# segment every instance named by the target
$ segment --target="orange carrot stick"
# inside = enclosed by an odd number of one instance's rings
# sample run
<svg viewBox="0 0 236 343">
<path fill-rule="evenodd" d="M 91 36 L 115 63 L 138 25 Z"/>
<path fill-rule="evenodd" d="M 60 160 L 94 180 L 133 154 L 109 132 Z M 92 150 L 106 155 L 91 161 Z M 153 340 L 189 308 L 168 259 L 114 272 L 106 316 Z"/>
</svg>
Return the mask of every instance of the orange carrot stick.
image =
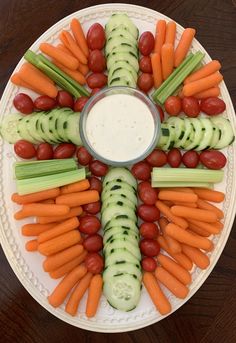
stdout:
<svg viewBox="0 0 236 343">
<path fill-rule="evenodd" d="M 176 192 L 192 193 L 194 193 L 194 192 L 191 188 L 185 187 L 173 187 L 169 188 L 163 188 L 160 190 L 165 191 L 171 191 L 169 190 Z"/>
<path fill-rule="evenodd" d="M 174 205 L 183 206 L 189 207 L 192 208 L 197 208 L 197 204 L 194 202 L 195 203 L 188 202 L 190 203 L 186 202 L 180 202 L 176 201 L 175 200 Z"/>
<path fill-rule="evenodd" d="M 188 271 L 178 264 L 172 259 L 167 256 L 163 255 L 164 254 L 160 254 L 157 256 L 157 260 L 163 268 L 164 268 L 171 274 L 175 277 L 182 283 L 185 285 L 187 285 L 191 283 L 191 275 Z"/>
<path fill-rule="evenodd" d="M 82 298 L 89 286 L 92 278 L 93 277 L 91 273 L 87 273 L 81 280 L 75 288 L 71 294 L 67 303 L 65 309 L 66 312 L 73 316 L 75 316 L 77 312 L 79 304 Z"/>
<path fill-rule="evenodd" d="M 84 251 L 82 254 L 76 257 L 70 261 L 62 265 L 56 269 L 50 272 L 49 273 L 50 277 L 54 279 L 57 279 L 62 277 L 71 271 L 76 267 L 82 263 L 87 255 L 87 251 Z"/>
<path fill-rule="evenodd" d="M 175 51 L 175 55 L 174 66 L 177 67 L 180 65 L 186 56 L 191 45 L 191 44 L 196 32 L 196 30 L 192 28 L 186 28 L 182 34 L 181 38 L 179 42 Z"/>
<path fill-rule="evenodd" d="M 41 43 L 39 47 L 41 51 L 57 61 L 58 62 L 68 68 L 68 69 L 75 70 L 78 68 L 79 64 L 78 60 L 74 57 L 73 57 L 66 53 L 56 47 L 55 47 L 48 43 Z"/>
<path fill-rule="evenodd" d="M 61 204 L 67 205 L 71 207 L 73 207 L 83 205 L 94 202 L 97 202 L 99 199 L 99 193 L 95 190 L 89 190 L 80 192 L 65 194 L 61 195 L 56 198 L 56 204 L 60 205 Z"/>
<path fill-rule="evenodd" d="M 160 200 L 155 203 L 156 206 L 160 211 L 162 213 L 166 216 L 169 221 L 171 221 L 180 226 L 184 229 L 186 229 L 188 226 L 188 224 L 186 220 L 182 218 L 175 216 L 172 212 L 169 207 L 165 205 L 162 201 L 161 202 Z"/>
<path fill-rule="evenodd" d="M 89 51 L 86 39 L 81 25 L 77 18 L 73 18 L 70 24 L 70 27 L 74 37 L 78 45 L 81 49 L 86 57 L 88 57 L 89 53 Z"/>
<path fill-rule="evenodd" d="M 189 218 L 189 222 L 208 232 L 210 234 L 219 234 L 221 230 L 217 225 L 215 227 L 214 223 L 208 223 L 196 220 L 190 219 Z"/>
<path fill-rule="evenodd" d="M 34 216 L 44 216 L 42 215 L 49 217 L 57 215 L 65 215 L 69 213 L 69 207 L 65 205 L 51 204 L 31 203 L 30 204 L 26 204 L 22 206 L 22 209 L 14 214 L 14 218 L 17 220 L 23 219 L 27 217 Z"/>
<path fill-rule="evenodd" d="M 14 73 L 10 78 L 11 82 L 16 85 L 22 87 L 27 88 L 25 89 L 29 89 L 41 95 L 43 94 L 45 93 L 43 93 L 35 86 L 33 86 L 29 84 L 21 79 L 18 72 Z"/>
<path fill-rule="evenodd" d="M 26 224 L 22 226 L 21 231 L 21 232 L 23 236 L 38 236 L 39 234 L 48 230 L 55 226 L 55 223 L 46 224 L 42 224 L 34 223 L 32 224 Z"/>
<path fill-rule="evenodd" d="M 69 262 L 80 255 L 81 255 L 84 250 L 82 245 L 81 244 L 77 244 L 64 250 L 54 255 L 48 257 L 44 260 L 43 264 L 43 268 L 45 272 L 49 272 L 52 271 Z"/>
<path fill-rule="evenodd" d="M 62 42 L 72 53 L 77 59 L 80 63 L 85 64 L 87 64 L 87 59 L 80 47 L 77 45 L 71 34 L 67 31 L 63 30 L 60 34 L 59 37 Z M 72 69 L 71 67 L 70 69 Z"/>
<path fill-rule="evenodd" d="M 171 237 L 166 234 L 166 230 L 165 229 L 169 222 L 168 221 L 165 217 L 161 217 L 158 222 L 161 229 L 163 235 L 167 243 L 169 248 L 172 252 L 173 253 L 180 253 L 181 251 L 181 247 L 180 243 Z"/>
<path fill-rule="evenodd" d="M 189 222 L 189 227 L 190 231 L 204 237 L 209 237 L 210 235 L 210 233 L 203 229 Z"/>
<path fill-rule="evenodd" d="M 80 84 L 83 85 L 86 83 L 86 80 L 83 74 L 77 70 L 72 70 L 66 67 L 60 63 L 55 60 L 53 60 L 53 63 L 60 69 L 76 81 Z"/>
<path fill-rule="evenodd" d="M 206 77 L 192 82 L 185 85 L 184 86 L 182 91 L 184 96 L 192 96 L 198 93 L 206 90 L 212 87 L 216 86 L 223 80 L 223 76 L 221 73 L 217 72 Z"/>
<path fill-rule="evenodd" d="M 86 307 L 86 316 L 89 318 L 95 316 L 98 308 L 99 302 L 100 299 L 102 294 L 103 280 L 101 275 L 99 274 L 92 276 L 92 278 L 89 286 L 87 302 Z"/>
<path fill-rule="evenodd" d="M 171 305 L 170 303 L 162 291 L 158 283 L 153 274 L 148 272 L 144 272 L 143 277 L 143 282 L 154 304 L 159 312 L 163 315 L 167 314 L 167 313 L 171 312 Z"/>
<path fill-rule="evenodd" d="M 176 31 L 176 23 L 173 21 L 169 21 L 171 22 L 168 22 L 166 26 L 166 30 L 165 43 L 168 43 L 173 45 L 173 46 L 175 45 Z"/>
<path fill-rule="evenodd" d="M 69 49 L 63 44 L 58 44 L 56 47 L 60 50 L 75 58 L 75 57 Z"/>
<path fill-rule="evenodd" d="M 211 60 L 213 61 L 209 62 L 199 69 L 188 76 L 184 81 L 184 85 L 197 80 L 201 79 L 214 73 L 220 70 L 221 66 L 220 62 L 217 60 Z"/>
<path fill-rule="evenodd" d="M 29 194 L 25 195 L 20 195 L 16 193 L 13 193 L 11 199 L 12 201 L 17 203 L 20 204 L 25 204 L 39 202 L 43 200 L 52 198 L 57 197 L 60 193 L 60 189 L 58 188 L 54 188 L 52 189 L 46 190 Z"/>
<path fill-rule="evenodd" d="M 200 250 L 196 248 L 192 247 L 191 247 L 188 245 L 182 244 L 182 248 L 184 253 L 192 260 L 194 264 L 196 264 L 199 268 L 204 269 L 205 269 L 209 266 L 210 262 L 209 258 Z"/>
<path fill-rule="evenodd" d="M 158 266 L 155 271 L 155 276 L 157 279 L 159 281 L 166 287 L 177 297 L 182 299 L 186 297 L 188 295 L 189 289 L 177 279 L 172 275 L 165 269 L 162 267 Z"/>
<path fill-rule="evenodd" d="M 89 71 L 89 67 L 85 64 L 80 63 L 78 70 L 85 76 L 87 75 Z"/>
<path fill-rule="evenodd" d="M 66 233 L 57 237 L 47 241 L 38 245 L 38 251 L 43 255 L 48 256 L 59 252 L 80 242 L 81 237 L 79 231 L 75 230 Z"/>
<path fill-rule="evenodd" d="M 170 191 L 162 190 L 161 190 L 158 195 L 158 198 L 161 200 L 165 200 L 176 201 L 193 203 L 197 201 L 198 200 L 198 196 L 196 194 L 192 193 L 183 193 L 175 191 L 169 190 Z"/>
<path fill-rule="evenodd" d="M 198 195 L 198 197 L 204 200 L 210 201 L 214 202 L 219 203 L 223 201 L 225 197 L 224 193 L 217 191 L 208 189 L 200 188 L 193 188 L 194 192 Z"/>
<path fill-rule="evenodd" d="M 170 207 L 174 205 L 174 202 L 168 200 L 164 200 L 163 202 L 166 206 Z"/>
<path fill-rule="evenodd" d="M 37 251 L 38 249 L 38 244 L 37 240 L 33 239 L 35 240 L 31 240 L 27 242 L 26 241 L 25 248 L 28 252 L 30 252 Z"/>
<path fill-rule="evenodd" d="M 56 224 L 53 228 L 42 233 L 38 236 L 38 242 L 39 244 L 47 241 L 54 238 L 73 230 L 79 227 L 79 221 L 77 217 L 73 217 L 71 218 L 66 220 L 60 223 Z"/>
<path fill-rule="evenodd" d="M 161 57 L 160 53 L 153 53 L 151 56 L 151 61 L 153 74 L 154 82 L 154 87 L 157 88 L 161 85 L 163 80 L 162 77 L 161 59 Z"/>
<path fill-rule="evenodd" d="M 53 199 L 45 199 L 47 200 L 42 200 L 41 203 L 48 204 L 55 204 L 55 200 Z"/>
<path fill-rule="evenodd" d="M 162 72 L 162 76 L 165 81 L 173 71 L 174 65 L 174 48 L 172 44 L 166 43 L 162 45 L 161 52 L 161 58 Z"/>
<path fill-rule="evenodd" d="M 83 212 L 82 207 L 78 206 L 79 207 L 75 207 L 71 208 L 68 214 L 63 216 L 58 216 L 46 217 L 42 216 L 37 218 L 38 223 L 43 224 L 45 224 L 53 222 L 58 222 L 74 217 L 80 216 L 82 213 Z"/>
<path fill-rule="evenodd" d="M 210 88 L 206 90 L 195 94 L 194 97 L 198 99 L 204 99 L 210 97 L 218 97 L 220 94 L 220 88 L 217 86 Z"/>
<path fill-rule="evenodd" d="M 89 189 L 90 185 L 89 181 L 86 179 L 81 181 L 80 181 L 64 186 L 62 186 L 60 190 L 61 192 L 61 194 L 75 193 L 76 192 L 84 191 L 88 189 Z"/>
<path fill-rule="evenodd" d="M 51 79 L 40 70 L 36 67 L 30 63 L 26 62 L 23 64 L 26 65 L 29 70 L 31 70 L 41 77 L 46 81 L 54 85 L 55 84 L 53 80 Z"/>
<path fill-rule="evenodd" d="M 54 307 L 57 307 L 61 305 L 64 301 L 70 291 L 81 278 L 87 273 L 87 269 L 84 265 L 80 265 L 74 269 L 68 274 L 63 278 L 63 279 L 57 286 L 52 293 L 48 298 L 49 303 Z"/>
<path fill-rule="evenodd" d="M 164 20 L 158 20 L 156 26 L 155 41 L 154 52 L 160 54 L 161 52 L 162 45 L 163 45 L 165 41 L 166 31 L 166 21 Z"/>
<path fill-rule="evenodd" d="M 195 208 L 191 208 L 184 206 L 172 206 L 171 209 L 171 211 L 174 215 L 190 219 L 194 219 L 206 222 L 213 222 L 217 221 L 217 215 L 212 211 Z"/>
</svg>

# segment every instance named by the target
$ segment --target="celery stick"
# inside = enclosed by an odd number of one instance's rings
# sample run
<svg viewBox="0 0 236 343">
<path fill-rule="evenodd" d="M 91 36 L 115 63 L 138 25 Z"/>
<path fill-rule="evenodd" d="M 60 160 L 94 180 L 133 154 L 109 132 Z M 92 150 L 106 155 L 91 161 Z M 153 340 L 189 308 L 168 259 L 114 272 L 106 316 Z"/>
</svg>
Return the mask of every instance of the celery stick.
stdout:
<svg viewBox="0 0 236 343">
<path fill-rule="evenodd" d="M 224 174 L 223 170 L 196 169 L 184 168 L 173 169 L 169 168 L 153 168 L 152 175 L 152 182 L 156 182 L 160 183 L 165 182 L 189 182 L 212 183 L 217 183 L 222 181 L 223 179 Z"/>
<path fill-rule="evenodd" d="M 23 195 L 41 191 L 53 188 L 58 187 L 72 183 L 85 179 L 86 175 L 85 174 L 85 168 L 75 170 L 61 173 L 26 179 L 18 180 L 16 182 L 17 190 L 18 194 Z"/>
<path fill-rule="evenodd" d="M 163 182 L 155 181 L 151 183 L 152 187 L 157 188 L 174 187 L 194 187 L 209 188 L 213 188 L 213 184 L 212 183 L 196 182 L 192 182 L 188 181 L 184 182 Z"/>
</svg>

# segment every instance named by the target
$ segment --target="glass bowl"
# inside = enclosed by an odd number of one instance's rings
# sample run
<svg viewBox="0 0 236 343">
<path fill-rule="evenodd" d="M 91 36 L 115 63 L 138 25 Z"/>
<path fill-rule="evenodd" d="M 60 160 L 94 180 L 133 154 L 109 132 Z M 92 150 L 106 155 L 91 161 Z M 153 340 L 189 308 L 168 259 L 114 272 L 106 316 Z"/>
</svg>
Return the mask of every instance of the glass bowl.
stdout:
<svg viewBox="0 0 236 343">
<path fill-rule="evenodd" d="M 85 147 L 94 158 L 106 164 L 114 166 L 128 166 L 143 160 L 150 154 L 155 147 L 159 138 L 160 132 L 160 118 L 158 109 L 148 96 L 147 96 L 142 92 L 136 89 L 127 87 L 119 86 L 108 88 L 103 89 L 90 98 L 86 104 L 81 114 L 79 127 L 81 139 Z M 134 158 L 121 160 L 111 159 L 107 158 L 97 151 L 95 149 L 89 139 L 86 128 L 87 120 L 92 109 L 102 98 L 108 97 L 116 94 L 123 94 L 130 95 L 137 98 L 143 102 L 147 107 L 149 111 L 152 116 L 154 125 L 153 134 L 149 144 L 142 153 Z"/>
</svg>

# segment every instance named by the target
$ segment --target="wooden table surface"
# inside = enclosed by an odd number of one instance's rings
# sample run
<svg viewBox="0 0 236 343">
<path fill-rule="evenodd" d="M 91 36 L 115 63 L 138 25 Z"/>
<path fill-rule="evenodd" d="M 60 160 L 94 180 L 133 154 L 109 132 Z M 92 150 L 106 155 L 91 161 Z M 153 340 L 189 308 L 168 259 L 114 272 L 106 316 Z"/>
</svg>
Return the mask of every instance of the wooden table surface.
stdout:
<svg viewBox="0 0 236 343">
<path fill-rule="evenodd" d="M 199 291 L 181 308 L 166 319 L 149 327 L 128 333 L 118 334 L 100 334 L 78 329 L 67 324 L 54 317 L 38 304 L 27 292 L 20 283 L 11 269 L 1 249 L 0 250 L 0 341 L 5 343 L 10 342 L 19 343 L 46 342 L 91 342 L 95 343 L 100 342 L 147 343 L 151 342 L 176 343 L 204 343 L 230 343 L 236 342 L 236 222 L 232 231 L 223 253 L 213 271 Z M 137 0 L 128 2 L 154 9 L 172 18 L 185 27 L 193 27 L 197 29 L 197 38 L 207 50 L 213 59 L 219 59 L 222 63 L 222 72 L 235 106 L 236 100 L 236 0 L 158 0 L 145 1 Z M 47 29 L 65 16 L 80 9 L 105 2 L 89 0 L 82 1 L 64 0 L 0 0 L 0 96 L 3 91 L 8 79 L 19 60 L 28 47 Z"/>
</svg>

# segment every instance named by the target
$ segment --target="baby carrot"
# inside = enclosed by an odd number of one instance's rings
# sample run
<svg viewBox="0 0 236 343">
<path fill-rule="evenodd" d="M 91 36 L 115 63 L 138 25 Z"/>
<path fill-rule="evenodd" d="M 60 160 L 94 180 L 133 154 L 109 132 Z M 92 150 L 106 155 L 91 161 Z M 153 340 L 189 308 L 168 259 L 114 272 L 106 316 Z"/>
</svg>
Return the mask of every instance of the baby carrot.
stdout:
<svg viewBox="0 0 236 343">
<path fill-rule="evenodd" d="M 86 307 L 86 316 L 90 318 L 91 317 L 95 316 L 96 313 L 98 308 L 100 297 L 101 299 L 102 292 L 103 280 L 101 275 L 99 274 L 92 276 L 92 278 L 89 286 L 87 302 Z"/>
<path fill-rule="evenodd" d="M 208 232 L 210 234 L 220 234 L 218 233 L 222 230 L 216 225 L 215 227 L 214 223 L 208 223 L 196 220 L 190 219 L 189 218 L 189 222 Z"/>
<path fill-rule="evenodd" d="M 181 38 L 179 42 L 175 51 L 175 55 L 174 66 L 177 67 L 179 66 L 186 56 L 191 45 L 191 44 L 196 32 L 196 30 L 192 28 L 186 28 L 182 34 Z"/>
<path fill-rule="evenodd" d="M 59 37 L 62 42 L 72 53 L 80 63 L 87 64 L 87 58 L 80 47 L 77 45 L 71 34 L 67 31 L 63 30 L 60 34 Z M 76 70 L 78 68 L 77 66 Z M 72 69 L 71 67 L 70 69 Z"/>
<path fill-rule="evenodd" d="M 81 237 L 79 231 L 75 230 L 68 232 L 64 234 L 49 240 L 43 243 L 39 244 L 38 249 L 39 252 L 43 255 L 48 256 L 59 252 L 80 242 Z"/>
<path fill-rule="evenodd" d="M 50 277 L 54 279 L 57 279 L 62 277 L 71 271 L 76 267 L 82 263 L 84 261 L 87 254 L 87 253 L 85 250 L 82 254 L 76 257 L 70 261 L 62 265 L 56 269 L 49 272 Z"/>
<path fill-rule="evenodd" d="M 177 297 L 183 299 L 188 295 L 189 289 L 177 279 L 166 270 L 165 268 L 158 266 L 155 271 L 155 276 L 159 282 L 160 282 L 166 287 Z"/>
<path fill-rule="evenodd" d="M 71 56 L 48 43 L 41 43 L 39 47 L 41 51 L 57 61 L 58 62 L 68 68 L 68 69 L 75 70 L 78 68 L 79 64 L 78 60 L 74 57 Z"/>
<path fill-rule="evenodd" d="M 65 309 L 66 312 L 73 316 L 75 316 L 77 312 L 79 304 L 82 298 L 89 286 L 92 278 L 94 276 L 90 273 L 85 274 L 83 277 L 71 294 L 67 303 Z"/>
<path fill-rule="evenodd" d="M 154 83 L 154 87 L 157 88 L 161 85 L 163 80 L 162 77 L 161 59 L 161 57 L 160 53 L 154 53 L 152 54 L 151 55 L 151 60 L 153 75 Z"/>
<path fill-rule="evenodd" d="M 194 219 L 206 222 L 213 222 L 217 221 L 217 217 L 216 213 L 212 211 L 195 208 L 191 208 L 184 206 L 172 206 L 171 209 L 171 211 L 174 215 L 190 219 Z"/>
<path fill-rule="evenodd" d="M 53 199 L 45 199 L 47 200 L 42 200 L 41 203 L 48 204 L 55 204 L 55 200 Z"/>
<path fill-rule="evenodd" d="M 11 200 L 19 204 L 25 204 L 39 202 L 43 200 L 44 200 L 56 197 L 60 194 L 60 190 L 59 187 L 57 188 L 55 188 L 38 192 L 33 193 L 25 195 L 20 195 L 16 193 L 12 194 Z"/>
<path fill-rule="evenodd" d="M 206 255 L 200 250 L 196 248 L 192 247 L 191 247 L 188 245 L 182 244 L 182 249 L 183 251 L 193 262 L 195 264 L 200 268 L 202 269 L 206 269 L 209 266 L 210 262 L 210 261 L 207 255 Z"/>
<path fill-rule="evenodd" d="M 172 187 L 170 188 L 163 188 L 160 190 L 171 191 L 169 190 L 176 192 L 192 193 L 194 193 L 194 192 L 191 188 L 185 187 Z"/>
<path fill-rule="evenodd" d="M 88 74 L 89 70 L 89 69 L 88 65 L 80 63 L 79 67 L 78 68 L 79 71 L 85 76 Z"/>
<path fill-rule="evenodd" d="M 161 57 L 162 75 L 163 79 L 166 80 L 172 72 L 174 67 L 174 48 L 172 44 L 166 43 L 162 45 L 161 52 Z"/>
<path fill-rule="evenodd" d="M 169 21 L 171 22 L 168 22 L 166 26 L 166 30 L 165 43 L 168 43 L 173 45 L 173 46 L 175 45 L 176 31 L 176 23 L 173 21 Z"/>
<path fill-rule="evenodd" d="M 174 205 L 183 206 L 189 207 L 192 208 L 197 208 L 197 204 L 194 202 L 195 203 L 189 202 L 180 202 L 176 201 L 175 200 Z"/>
<path fill-rule="evenodd" d="M 81 49 L 86 57 L 88 57 L 89 53 L 89 51 L 86 39 L 81 25 L 78 19 L 74 18 L 73 18 L 70 24 L 70 27 L 74 37 L 78 45 Z"/>
<path fill-rule="evenodd" d="M 223 202 L 223 201 L 225 197 L 224 193 L 222 193 L 222 192 L 209 189 L 199 188 L 193 188 L 194 192 L 197 194 L 199 198 L 205 200 L 218 203 Z"/>
<path fill-rule="evenodd" d="M 164 20 L 158 20 L 156 26 L 155 41 L 154 52 L 160 54 L 161 52 L 162 45 L 163 45 L 165 41 L 166 31 L 166 21 Z"/>
<path fill-rule="evenodd" d="M 185 85 L 184 86 L 182 91 L 184 96 L 192 96 L 198 93 L 206 90 L 210 88 L 218 85 L 223 79 L 222 73 L 216 72 L 212 74 L 203 78 L 192 82 Z"/>
<path fill-rule="evenodd" d="M 69 262 L 81 254 L 82 254 L 83 250 L 84 250 L 82 245 L 81 244 L 77 244 L 64 250 L 52 256 L 47 257 L 44 261 L 43 264 L 43 268 L 45 272 L 49 272 L 58 268 L 68 262 Z"/>
<path fill-rule="evenodd" d="M 170 303 L 162 291 L 158 283 L 153 274 L 148 272 L 144 272 L 143 277 L 143 282 L 154 304 L 159 312 L 163 315 L 167 314 L 167 313 L 171 312 L 171 305 Z"/>
<path fill-rule="evenodd" d="M 33 223 L 31 224 L 26 224 L 22 226 L 21 231 L 22 235 L 25 236 L 37 236 L 43 232 L 44 232 L 50 229 L 55 226 L 55 223 L 43 224 Z"/>
<path fill-rule="evenodd" d="M 206 250 L 212 250 L 213 248 L 213 244 L 210 240 L 206 238 L 192 233 L 186 230 L 185 230 L 178 226 L 172 223 L 169 223 L 166 228 L 166 233 L 181 243 L 184 243 L 194 247 Z"/>
<path fill-rule="evenodd" d="M 17 220 L 23 219 L 27 217 L 34 216 L 45 216 L 49 217 L 59 215 L 65 215 L 69 213 L 69 207 L 65 205 L 55 204 L 49 204 L 33 203 L 29 203 L 31 204 L 27 204 L 23 205 L 21 210 L 15 213 L 14 218 Z"/>
<path fill-rule="evenodd" d="M 161 217 L 158 222 L 161 229 L 163 235 L 170 250 L 174 253 L 180 253 L 181 251 L 181 247 L 180 243 L 171 237 L 167 235 L 165 229 L 169 222 L 168 221 L 165 217 Z"/>
<path fill-rule="evenodd" d="M 67 48 L 62 44 L 58 44 L 56 47 L 60 50 L 64 52 L 73 57 L 75 57 L 69 49 Z"/>
<path fill-rule="evenodd" d="M 189 227 L 190 231 L 204 237 L 209 237 L 210 235 L 211 234 L 207 231 L 195 225 L 190 222 L 189 223 Z"/>
<path fill-rule="evenodd" d="M 180 226 L 184 229 L 186 229 L 188 226 L 188 224 L 186 220 L 182 218 L 176 216 L 172 213 L 171 209 L 167 206 L 161 201 L 160 200 L 155 203 L 156 206 L 160 211 L 162 213 L 166 216 L 169 221 L 171 221 Z"/>
<path fill-rule="evenodd" d="M 25 248 L 28 252 L 30 252 L 37 251 L 38 249 L 38 243 L 36 239 L 32 240 L 31 240 L 27 242 L 26 241 Z"/>
<path fill-rule="evenodd" d="M 65 194 L 77 192 L 84 191 L 88 189 L 89 189 L 90 185 L 89 181 L 86 178 L 85 180 L 79 181 L 68 185 L 62 186 L 60 190 L 61 192 L 61 194 Z"/>
<path fill-rule="evenodd" d="M 56 198 L 56 204 L 61 205 L 67 205 L 71 207 L 73 207 L 88 204 L 93 202 L 97 202 L 99 199 L 99 195 L 98 191 L 94 190 L 89 190 L 80 192 L 65 194 L 61 195 Z"/>
<path fill-rule="evenodd" d="M 164 200 L 163 202 L 166 206 L 170 207 L 174 205 L 174 202 L 168 200 Z"/>
<path fill-rule="evenodd" d="M 183 193 L 175 191 L 169 190 L 170 191 L 165 190 L 161 190 L 158 195 L 158 198 L 161 200 L 168 200 L 173 201 L 188 202 L 193 203 L 197 201 L 198 200 L 198 196 L 196 194 L 192 193 Z"/>
<path fill-rule="evenodd" d="M 77 217 L 73 217 L 71 218 L 66 220 L 62 222 L 57 224 L 51 229 L 39 234 L 38 239 L 38 243 L 42 243 L 59 236 L 75 229 L 78 228 L 79 224 L 79 221 Z"/>
<path fill-rule="evenodd" d="M 160 253 L 157 257 L 157 260 L 160 264 L 163 267 L 171 274 L 175 277 L 182 283 L 185 285 L 191 283 L 191 276 L 189 272 L 169 257 L 161 254 Z"/>
<path fill-rule="evenodd" d="M 53 85 L 55 84 L 53 80 L 51 79 L 40 70 L 32 64 L 27 62 L 26 63 L 25 61 L 24 66 L 26 65 L 28 70 L 31 70 L 39 76 L 43 78 L 46 81 L 52 84 Z"/>
<path fill-rule="evenodd" d="M 42 90 L 37 89 L 37 88 L 34 84 L 34 86 L 29 84 L 21 79 L 18 72 L 14 73 L 10 78 L 11 82 L 16 85 L 22 87 L 27 88 L 25 89 L 29 89 L 37 93 L 43 95 L 41 94 L 45 94 L 40 91 Z"/>
<path fill-rule="evenodd" d="M 81 278 L 87 273 L 87 269 L 84 265 L 80 265 L 72 270 L 69 274 L 67 274 L 57 286 L 52 293 L 48 298 L 49 303 L 54 307 L 57 307 L 61 305 L 64 301 L 70 291 Z"/>
<path fill-rule="evenodd" d="M 83 85 L 86 83 L 86 80 L 83 74 L 77 70 L 72 70 L 66 67 L 60 63 L 55 60 L 53 60 L 53 63 L 60 69 L 76 81 L 80 84 Z"/>
<path fill-rule="evenodd" d="M 49 217 L 41 216 L 37 218 L 38 223 L 43 224 L 54 222 L 58 222 L 61 221 L 74 217 L 80 216 L 82 213 L 83 212 L 82 207 L 79 206 L 71 208 L 68 214 L 63 216 L 55 216 Z"/>
<path fill-rule="evenodd" d="M 219 86 L 214 86 L 216 87 L 212 87 L 206 90 L 195 94 L 194 97 L 198 99 L 204 99 L 210 97 L 218 97 L 220 94 L 220 90 Z"/>
<path fill-rule="evenodd" d="M 214 73 L 220 70 L 221 66 L 220 62 L 217 60 L 211 60 L 213 61 L 209 62 L 199 69 L 188 76 L 184 81 L 184 85 L 197 80 L 201 79 Z"/>
</svg>

